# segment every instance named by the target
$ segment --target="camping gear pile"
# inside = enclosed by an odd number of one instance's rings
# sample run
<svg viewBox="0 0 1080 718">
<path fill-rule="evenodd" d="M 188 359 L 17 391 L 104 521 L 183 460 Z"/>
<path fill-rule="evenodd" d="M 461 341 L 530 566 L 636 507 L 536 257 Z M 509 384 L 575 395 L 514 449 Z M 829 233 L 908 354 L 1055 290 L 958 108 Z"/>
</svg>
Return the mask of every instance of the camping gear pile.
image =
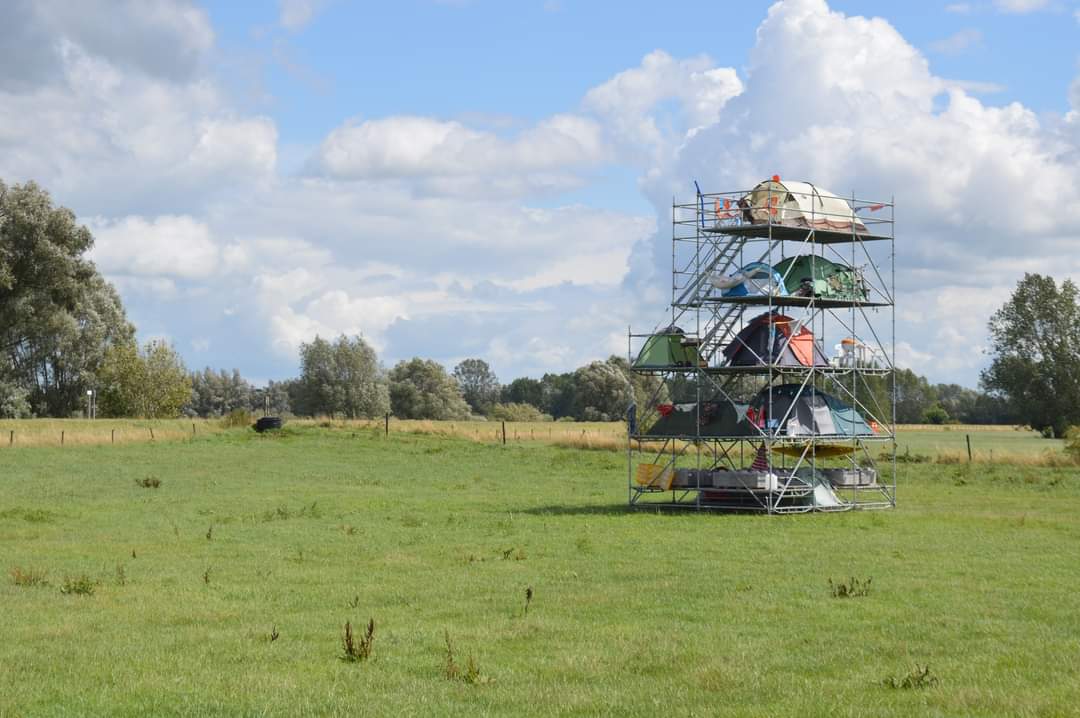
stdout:
<svg viewBox="0 0 1080 718">
<path fill-rule="evenodd" d="M 834 366 L 845 368 L 865 368 L 876 369 L 881 368 L 883 358 L 878 350 L 852 337 L 847 337 L 834 347 L 836 354 L 830 361 Z"/>
<path fill-rule="evenodd" d="M 721 297 L 764 296 L 784 296 L 817 297 L 827 299 L 849 301 L 865 301 L 868 297 L 868 288 L 861 270 L 831 260 L 819 255 L 808 254 L 789 257 L 772 266 L 762 262 L 753 262 L 726 276 L 713 275 L 709 279 L 709 284 L 721 290 Z"/>
<path fill-rule="evenodd" d="M 715 275 L 709 277 L 709 283 L 721 290 L 724 297 L 735 297 L 761 295 L 783 296 L 788 294 L 782 275 L 774 268 L 763 262 L 755 262 L 744 266 L 734 273 L 727 276 Z"/>
</svg>

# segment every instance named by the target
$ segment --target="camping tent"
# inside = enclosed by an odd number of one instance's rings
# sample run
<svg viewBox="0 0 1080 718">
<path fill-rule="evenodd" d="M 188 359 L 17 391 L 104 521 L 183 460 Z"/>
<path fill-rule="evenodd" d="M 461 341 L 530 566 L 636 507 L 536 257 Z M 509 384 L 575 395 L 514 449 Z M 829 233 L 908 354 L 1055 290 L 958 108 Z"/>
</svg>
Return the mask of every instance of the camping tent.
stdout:
<svg viewBox="0 0 1080 718">
<path fill-rule="evenodd" d="M 715 401 L 663 404 L 658 407 L 659 415 L 656 420 L 648 430 L 647 434 L 662 436 L 751 436 L 761 434 L 750 422 L 746 414 L 747 404 L 736 404 L 718 397 Z"/>
<path fill-rule="evenodd" d="M 743 212 L 753 224 L 771 223 L 827 230 L 866 232 L 866 226 L 855 214 L 848 201 L 828 191 L 805 182 L 780 181 L 778 176 L 770 180 L 759 183 L 749 194 L 740 201 L 741 206 L 750 206 Z"/>
<path fill-rule="evenodd" d="M 791 436 L 829 435 L 850 436 L 870 436 L 875 433 L 868 423 L 856 410 L 832 396 L 812 386 L 803 386 L 799 384 L 784 384 L 763 389 L 752 401 L 747 411 L 752 424 L 760 428 L 774 428 L 781 433 Z"/>
<path fill-rule="evenodd" d="M 650 336 L 645 343 L 634 362 L 633 367 L 639 369 L 681 367 L 691 367 L 700 365 L 698 349 L 699 339 L 687 337 L 681 328 L 672 326 L 657 334 Z"/>
<path fill-rule="evenodd" d="M 788 291 L 784 284 L 782 276 L 777 270 L 765 263 L 759 262 L 753 262 L 743 267 L 736 273 L 725 277 L 716 275 L 710 276 L 709 281 L 713 286 L 722 290 L 722 297 L 738 297 L 752 295 L 787 295 Z"/>
<path fill-rule="evenodd" d="M 775 269 L 783 278 L 783 283 L 789 294 L 852 301 L 861 301 L 867 299 L 867 288 L 860 271 L 818 255 L 796 255 L 782 260 L 775 265 Z"/>
<path fill-rule="evenodd" d="M 763 389 L 754 397 L 749 405 L 737 403 L 719 397 L 699 402 L 664 404 L 657 406 L 659 416 L 646 432 L 651 435 L 662 436 L 745 437 L 761 436 L 763 432 L 774 430 L 781 434 L 800 437 L 821 436 L 843 437 L 860 436 L 873 436 L 875 432 L 863 417 L 853 408 L 821 390 L 797 384 L 785 384 L 771 387 Z"/>
<path fill-rule="evenodd" d="M 724 350 L 729 366 L 775 365 L 797 367 L 828 366 L 828 360 L 810 330 L 789 317 L 774 313 L 765 313 L 751 319 Z"/>
</svg>

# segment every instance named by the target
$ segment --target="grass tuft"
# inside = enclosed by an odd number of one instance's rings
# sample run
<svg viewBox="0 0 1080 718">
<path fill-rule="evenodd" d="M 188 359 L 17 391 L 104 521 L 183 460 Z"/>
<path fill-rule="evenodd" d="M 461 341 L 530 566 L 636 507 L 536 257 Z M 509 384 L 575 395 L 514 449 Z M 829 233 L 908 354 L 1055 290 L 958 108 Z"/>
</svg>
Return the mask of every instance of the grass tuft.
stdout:
<svg viewBox="0 0 1080 718">
<path fill-rule="evenodd" d="M 95 593 L 98 583 L 85 574 L 81 574 L 76 576 L 71 576 L 65 577 L 60 587 L 60 593 L 66 595 L 74 595 L 91 596 Z"/>
<path fill-rule="evenodd" d="M 373 639 L 375 627 L 374 619 L 370 618 L 364 635 L 357 640 L 354 636 L 350 622 L 346 621 L 342 638 L 343 652 L 341 659 L 346 662 L 362 662 L 370 659 L 373 652 Z"/>
<path fill-rule="evenodd" d="M 31 567 L 25 568 L 19 566 L 15 566 L 10 569 L 9 573 L 14 584 L 21 587 L 30 587 L 47 586 L 47 571 Z"/>
<path fill-rule="evenodd" d="M 872 578 L 867 578 L 862 580 L 852 577 L 846 583 L 842 581 L 835 582 L 829 577 L 828 582 L 831 594 L 835 598 L 848 598 L 863 597 L 869 595 L 872 581 Z"/>
<path fill-rule="evenodd" d="M 464 671 L 458 664 L 448 631 L 444 631 L 445 650 L 444 679 L 451 681 L 458 681 L 477 686 L 489 684 L 494 682 L 494 678 L 483 674 L 476 660 L 471 654 L 467 656 Z"/>
<path fill-rule="evenodd" d="M 149 488 L 156 489 L 161 486 L 161 480 L 154 476 L 148 476 L 141 479 L 136 479 L 135 484 L 143 488 Z"/>
<path fill-rule="evenodd" d="M 900 676 L 888 676 L 881 682 L 888 688 L 901 690 L 929 688 L 938 685 L 939 681 L 938 677 L 933 675 L 928 665 L 920 667 L 917 663 L 907 674 Z"/>
</svg>

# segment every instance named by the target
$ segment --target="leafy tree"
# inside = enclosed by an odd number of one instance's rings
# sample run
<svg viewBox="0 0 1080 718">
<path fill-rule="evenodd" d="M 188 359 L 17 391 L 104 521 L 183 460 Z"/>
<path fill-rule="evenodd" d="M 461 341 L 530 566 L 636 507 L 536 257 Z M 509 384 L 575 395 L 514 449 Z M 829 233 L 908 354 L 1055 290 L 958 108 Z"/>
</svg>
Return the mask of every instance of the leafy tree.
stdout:
<svg viewBox="0 0 1080 718">
<path fill-rule="evenodd" d="M 360 337 L 348 338 L 343 335 L 338 338 L 333 347 L 333 356 L 336 382 L 340 388 L 339 392 L 340 400 L 339 410 L 348 418 L 372 418 L 383 415 L 389 410 L 389 396 L 387 382 L 374 350 Z"/>
<path fill-rule="evenodd" d="M 294 404 L 301 414 L 313 416 L 320 415 L 334 416 L 343 402 L 343 396 L 337 384 L 333 348 L 329 342 L 316 335 L 312 342 L 300 344 L 301 371 Z"/>
<path fill-rule="evenodd" d="M 252 387 L 240 374 L 236 368 L 230 373 L 223 370 L 215 372 L 208 367 L 200 372 L 195 372 L 191 375 L 192 383 L 192 398 L 184 413 L 205 417 L 223 416 L 234 410 L 246 410 L 252 408 Z"/>
<path fill-rule="evenodd" d="M 621 419 L 634 399 L 633 387 L 618 365 L 610 362 L 595 361 L 574 371 L 575 401 L 575 417 L 581 420 L 592 421 L 609 421 Z"/>
<path fill-rule="evenodd" d="M 7 186 L 0 182 L 0 349 L 6 364 L 3 381 L 15 382 L 22 390 L 8 395 L 22 394 L 36 415 L 68 416 L 82 407 L 87 389 L 95 387 L 95 376 L 109 346 L 131 341 L 134 334 L 115 290 L 98 273 L 93 264 L 84 257 L 94 242 L 89 230 L 76 224 L 72 211 L 52 205 L 50 195 L 35 184 Z"/>
<path fill-rule="evenodd" d="M 292 408 L 291 397 L 291 391 L 293 386 L 299 383 L 295 378 L 283 381 L 269 381 L 266 387 L 253 388 L 250 397 L 250 407 L 253 412 L 260 413 L 267 409 L 269 403 L 269 414 L 278 416 L 290 413 Z"/>
<path fill-rule="evenodd" d="M 349 338 L 342 335 L 333 344 L 317 336 L 312 342 L 301 345 L 301 377 L 291 392 L 294 407 L 300 413 L 308 415 L 343 415 L 349 418 L 371 418 L 382 415 L 389 410 L 389 399 L 386 379 L 380 367 L 374 350 L 360 337 Z"/>
<path fill-rule="evenodd" d="M 629 362 L 623 357 L 612 355 L 607 361 L 618 369 L 629 382 L 633 391 L 634 403 L 641 409 L 648 406 L 666 402 L 668 397 L 663 381 L 657 376 L 642 374 L 632 371 Z"/>
<path fill-rule="evenodd" d="M 12 378 L 0 375 L 0 418 L 23 418 L 31 416 L 30 404 L 28 400 L 28 391 Z"/>
<path fill-rule="evenodd" d="M 1023 423 L 1016 411 L 1009 404 L 1005 398 L 982 392 L 978 392 L 972 416 L 971 423 L 998 424 L 1016 424 Z"/>
<path fill-rule="evenodd" d="M 460 387 L 463 397 L 476 414 L 486 414 L 499 399 L 500 395 L 500 385 L 497 377 L 486 362 L 482 359 L 473 358 L 463 360 L 454 369 L 452 374 Z"/>
<path fill-rule="evenodd" d="M 908 369 L 900 369 L 895 372 L 896 390 L 896 422 L 902 424 L 919 423 L 923 421 L 924 412 L 936 403 L 937 397 L 935 391 L 926 378 L 918 375 Z M 883 408 L 888 406 L 887 399 L 885 404 L 881 404 Z"/>
<path fill-rule="evenodd" d="M 395 416 L 405 419 L 423 419 L 440 420 L 463 419 L 470 417 L 470 409 L 463 397 L 458 383 L 434 360 L 413 359 L 399 362 L 390 372 L 390 403 Z"/>
<path fill-rule="evenodd" d="M 192 388 L 191 379 L 179 355 L 171 345 L 161 341 L 152 341 L 140 348 L 133 342 L 113 345 L 107 350 L 98 375 L 99 386 L 98 405 L 103 416 L 153 418 L 169 418 L 179 416 L 182 408 L 190 403 Z"/>
<path fill-rule="evenodd" d="M 954 384 L 938 384 L 933 387 L 937 400 L 936 404 L 951 418 L 963 423 L 991 423 L 982 421 L 977 411 L 978 401 L 981 392 Z"/>
<path fill-rule="evenodd" d="M 541 402 L 539 406 L 543 412 L 551 415 L 557 419 L 567 417 L 573 417 L 575 412 L 576 383 L 574 373 L 553 374 L 547 373 L 540 379 L 541 391 Z"/>
<path fill-rule="evenodd" d="M 1069 424 L 1080 424 L 1080 309 L 1077 286 L 1067 279 L 1058 287 L 1053 278 L 1035 274 L 1025 274 L 1008 301 L 991 318 L 989 323 L 992 363 L 981 375 L 982 386 L 993 395 L 1004 398 L 1021 419 L 1035 428 L 1063 436 Z"/>
<path fill-rule="evenodd" d="M 501 403 L 529 404 L 540 409 L 543 404 L 543 386 L 539 380 L 526 377 L 521 377 L 513 380 L 510 384 L 503 386 L 500 395 Z"/>
</svg>

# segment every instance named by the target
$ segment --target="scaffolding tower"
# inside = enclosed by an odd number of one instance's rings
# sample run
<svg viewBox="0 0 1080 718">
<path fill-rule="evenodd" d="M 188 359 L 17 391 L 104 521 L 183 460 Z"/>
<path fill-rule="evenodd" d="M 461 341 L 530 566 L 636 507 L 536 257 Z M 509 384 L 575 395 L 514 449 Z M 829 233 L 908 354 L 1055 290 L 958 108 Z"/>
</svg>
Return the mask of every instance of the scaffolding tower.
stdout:
<svg viewBox="0 0 1080 718">
<path fill-rule="evenodd" d="M 672 204 L 672 276 L 670 312 L 651 334 L 628 333 L 628 362 L 648 388 L 649 399 L 631 408 L 628 420 L 628 483 L 630 507 L 671 507 L 787 513 L 895 507 L 896 498 L 895 385 L 895 265 L 894 202 L 832 196 L 808 183 L 780 183 L 776 176 L 750 190 L 696 194 L 693 202 Z M 741 278 L 741 289 L 730 288 Z"/>
</svg>

